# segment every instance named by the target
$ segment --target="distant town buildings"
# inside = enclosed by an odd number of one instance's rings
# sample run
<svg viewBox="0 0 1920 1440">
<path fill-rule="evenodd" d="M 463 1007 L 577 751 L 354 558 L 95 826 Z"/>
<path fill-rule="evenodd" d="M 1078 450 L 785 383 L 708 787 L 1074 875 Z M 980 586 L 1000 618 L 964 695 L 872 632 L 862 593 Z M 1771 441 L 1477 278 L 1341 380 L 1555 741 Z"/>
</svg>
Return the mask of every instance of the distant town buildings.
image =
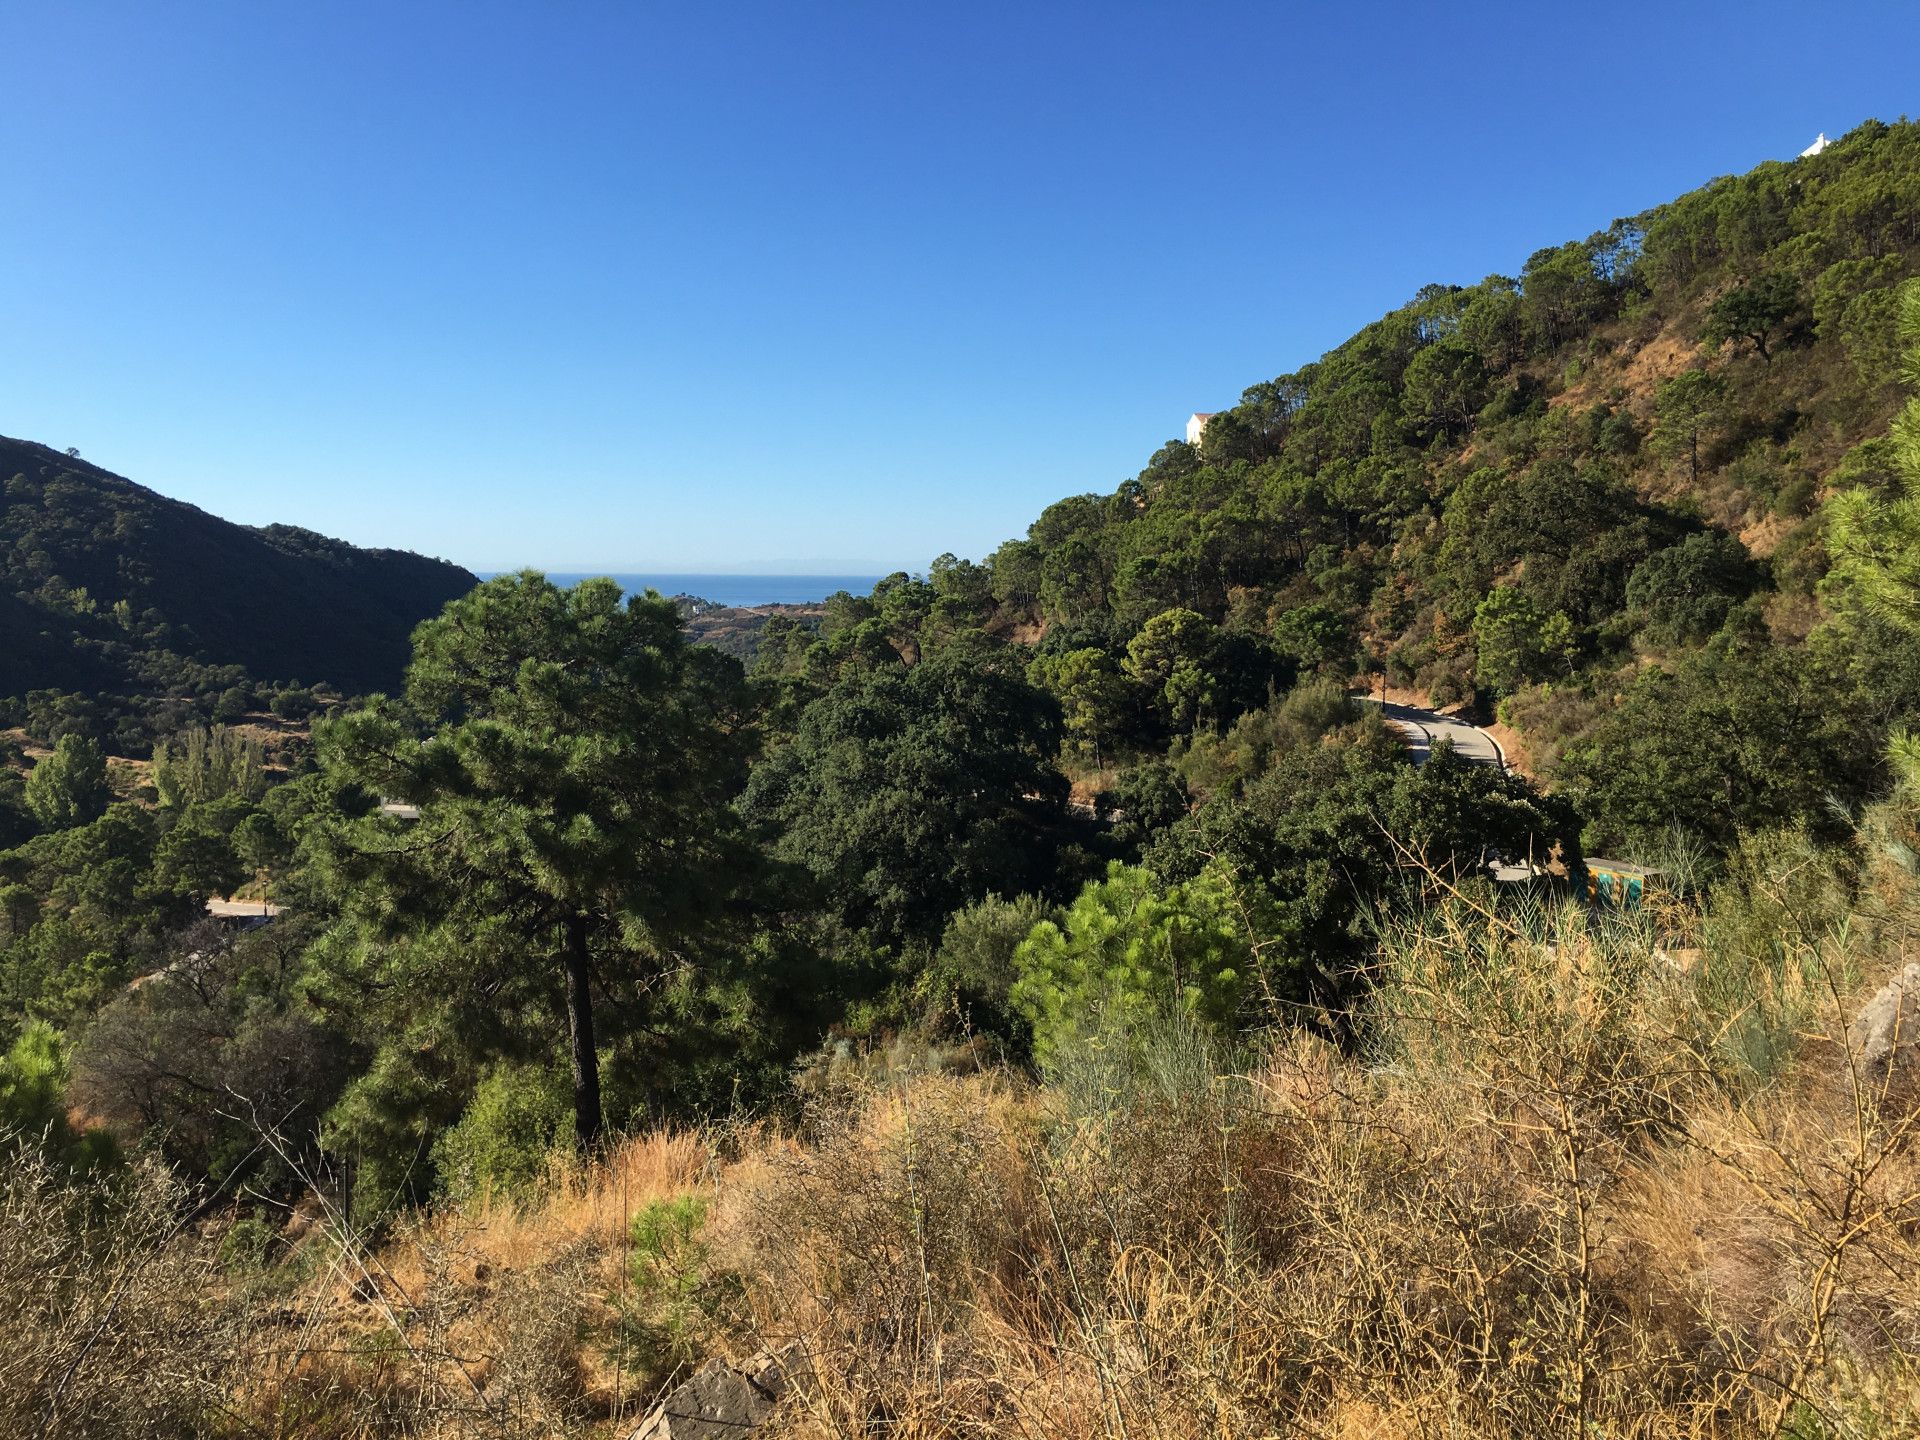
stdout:
<svg viewBox="0 0 1920 1440">
<path fill-rule="evenodd" d="M 1817 135 L 1814 142 L 1800 153 L 1799 158 L 1809 158 L 1820 154 L 1827 148 L 1830 143 L 1823 131 Z"/>
<path fill-rule="evenodd" d="M 1196 413 L 1191 414 L 1186 426 L 1186 441 L 1191 445 L 1198 445 L 1207 424 L 1217 412 Z"/>
</svg>

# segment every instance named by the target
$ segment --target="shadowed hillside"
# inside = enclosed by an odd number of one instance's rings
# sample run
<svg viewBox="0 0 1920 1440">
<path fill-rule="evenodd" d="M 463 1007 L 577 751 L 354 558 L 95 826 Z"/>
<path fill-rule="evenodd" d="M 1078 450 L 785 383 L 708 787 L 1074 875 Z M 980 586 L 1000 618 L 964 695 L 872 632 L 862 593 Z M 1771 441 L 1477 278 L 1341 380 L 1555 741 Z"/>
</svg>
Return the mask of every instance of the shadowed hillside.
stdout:
<svg viewBox="0 0 1920 1440">
<path fill-rule="evenodd" d="M 248 527 L 230 523 L 43 445 L 0 437 L 0 475 L 5 477 L 0 526 L 0 697 L 23 697 L 34 690 L 85 691 L 97 696 L 213 696 L 244 682 L 323 681 L 349 693 L 397 686 L 412 626 L 476 583 L 466 569 L 403 551 L 362 549 L 290 526 Z"/>
</svg>

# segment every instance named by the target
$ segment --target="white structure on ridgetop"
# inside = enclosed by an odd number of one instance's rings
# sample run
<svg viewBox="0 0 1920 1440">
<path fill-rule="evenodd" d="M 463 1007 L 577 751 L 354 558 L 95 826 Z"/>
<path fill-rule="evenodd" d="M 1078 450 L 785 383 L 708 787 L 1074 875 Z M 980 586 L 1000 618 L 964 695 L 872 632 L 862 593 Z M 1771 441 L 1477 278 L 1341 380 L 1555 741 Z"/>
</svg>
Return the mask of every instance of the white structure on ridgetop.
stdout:
<svg viewBox="0 0 1920 1440">
<path fill-rule="evenodd" d="M 1815 141 L 1811 145 L 1801 152 L 1799 158 L 1808 158 L 1821 154 L 1831 143 L 1822 131 L 1817 136 Z"/>
<path fill-rule="evenodd" d="M 1198 445 L 1208 421 L 1218 412 L 1196 413 L 1191 414 L 1186 426 L 1186 442 L 1191 445 Z"/>
</svg>

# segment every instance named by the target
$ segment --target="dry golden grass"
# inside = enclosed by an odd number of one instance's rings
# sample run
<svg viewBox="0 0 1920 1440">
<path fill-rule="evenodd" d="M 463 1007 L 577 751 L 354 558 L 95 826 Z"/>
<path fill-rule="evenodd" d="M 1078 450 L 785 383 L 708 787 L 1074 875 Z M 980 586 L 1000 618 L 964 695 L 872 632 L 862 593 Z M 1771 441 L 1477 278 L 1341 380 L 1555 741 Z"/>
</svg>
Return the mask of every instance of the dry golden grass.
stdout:
<svg viewBox="0 0 1920 1440">
<path fill-rule="evenodd" d="M 1920 936 L 1915 876 L 1873 856 L 1912 827 L 1879 816 L 1852 875 L 1785 837 L 1736 858 L 1734 879 L 1706 916 L 1675 905 L 1635 923 L 1599 926 L 1575 911 L 1514 917 L 1459 894 L 1392 931 L 1359 1049 L 1292 1032 L 1227 1065 L 1192 1035 L 1088 1053 L 1043 1085 L 1000 1070 L 959 1076 L 902 1066 L 847 1071 L 793 1130 L 637 1135 L 590 1169 L 559 1160 L 537 1200 L 486 1199 L 423 1217 L 371 1249 L 324 1215 L 303 1243 L 311 1275 L 277 1296 L 208 1284 L 204 1261 L 168 1260 L 195 1282 L 227 1350 L 193 1352 L 212 1429 L 278 1437 L 625 1435 L 688 1363 L 799 1342 L 813 1373 L 778 1410 L 769 1433 L 799 1436 L 1018 1436 L 1126 1440 L 1256 1436 L 1616 1440 L 1872 1440 L 1920 1434 L 1920 1117 L 1914 1072 L 1867 1068 L 1848 1022 Z M 694 1194 L 687 1236 L 653 1262 L 672 1282 L 647 1292 L 631 1224 L 647 1205 Z M 155 1340 L 149 1324 L 116 1337 L 113 1374 L 126 1372 Z M 46 1354 L 74 1354 L 73 1337 L 55 1327 Z M 635 1322 L 662 1344 L 635 1359 Z"/>
<path fill-rule="evenodd" d="M 1684 916 L 1611 937 L 1566 914 L 1529 933 L 1472 906 L 1456 906 L 1391 939 L 1393 967 L 1372 1022 L 1377 1048 L 1358 1058 L 1300 1035 L 1279 1039 L 1250 1073 L 1028 1092 L 995 1076 L 912 1080 L 843 1115 L 805 1146 L 747 1160 L 724 1176 L 721 1256 L 744 1274 L 754 1335 L 806 1338 L 822 1378 L 781 1420 L 787 1433 L 1085 1436 L 1367 1435 L 1371 1436 L 1876 1437 L 1920 1433 L 1920 1181 L 1911 1097 L 1864 1080 L 1845 1023 L 1910 936 L 1890 902 L 1875 925 L 1818 930 L 1759 965 L 1725 947 L 1678 968 L 1651 939 Z M 1798 1059 L 1775 1072 L 1729 1059 L 1728 1033 L 1746 1024 L 1790 1030 Z M 1766 904 L 1805 908 L 1784 885 Z"/>
<path fill-rule="evenodd" d="M 377 1247 L 366 1246 L 333 1214 L 304 1242 L 314 1273 L 296 1297 L 267 1312 L 246 1349 L 238 1412 L 253 1432 L 288 1437 L 412 1435 L 559 1435 L 631 1421 L 657 1387 L 637 1383 L 607 1340 L 616 1329 L 628 1280 L 628 1227 L 646 1205 L 702 1186 L 715 1160 L 708 1140 L 693 1131 L 661 1131 L 624 1139 L 592 1167 L 558 1155 L 536 1199 L 483 1196 L 465 1207 L 421 1215 Z"/>
<path fill-rule="evenodd" d="M 186 1435 L 229 1383 L 229 1361 L 241 1321 L 229 1308 L 204 1303 L 216 1273 L 212 1249 L 182 1224 L 179 1187 L 159 1166 L 139 1166 L 106 1191 L 83 1185 L 32 1149 L 7 1146 L 0 1153 L 0 1434 L 25 1437 Z M 87 1223 L 103 1204 L 112 1206 L 120 1223 L 107 1228 Z"/>
<path fill-rule="evenodd" d="M 603 1162 L 586 1167 L 567 1154 L 553 1157 L 548 1181 L 532 1203 L 486 1195 L 461 1210 L 439 1212 L 430 1217 L 416 1244 L 457 1235 L 487 1262 L 499 1268 L 514 1269 L 583 1242 L 611 1250 L 621 1244 L 633 1214 L 650 1202 L 693 1189 L 707 1179 L 715 1159 L 710 1141 L 695 1131 L 665 1130 L 620 1139 Z M 404 1264 L 404 1248 L 396 1263 Z"/>
</svg>

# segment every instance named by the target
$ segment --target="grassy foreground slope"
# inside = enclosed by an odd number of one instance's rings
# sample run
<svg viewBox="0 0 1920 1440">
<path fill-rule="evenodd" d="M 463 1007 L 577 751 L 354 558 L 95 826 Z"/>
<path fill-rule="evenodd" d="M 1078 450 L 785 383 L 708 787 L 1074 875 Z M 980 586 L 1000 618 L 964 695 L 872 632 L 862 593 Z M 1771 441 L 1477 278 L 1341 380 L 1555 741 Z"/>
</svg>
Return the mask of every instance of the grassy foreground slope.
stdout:
<svg viewBox="0 0 1920 1440">
<path fill-rule="evenodd" d="M 29 1166 L 0 1203 L 0 1253 L 48 1259 L 0 1270 L 12 1335 L 0 1358 L 0 1399 L 45 1397 L 8 1377 L 69 1375 L 66 1416 L 109 1427 L 142 1404 L 140 1432 L 318 1436 L 625 1436 L 695 1364 L 799 1345 L 814 1374 L 776 1409 L 766 1435 L 1489 1437 L 1898 1437 L 1920 1428 L 1920 1062 L 1875 1051 L 1860 1002 L 1920 936 L 1920 882 L 1895 852 L 1915 842 L 1916 790 L 1864 818 L 1852 862 L 1801 852 L 1756 865 L 1707 908 L 1677 907 L 1598 933 L 1571 914 L 1500 917 L 1448 900 L 1392 926 L 1365 1054 L 1293 1033 L 1231 1056 L 1177 1031 L 1148 1040 L 1143 1066 L 1089 1053 L 1039 1087 L 1017 1071 L 878 1067 L 827 1082 L 796 1120 L 634 1134 L 588 1170 L 558 1155 L 545 1182 L 518 1199 L 477 1195 L 374 1236 L 318 1196 L 276 1233 L 254 1225 L 181 1232 L 157 1171 L 130 1181 L 155 1218 L 92 1251 L 62 1238 L 88 1196 Z"/>
</svg>

